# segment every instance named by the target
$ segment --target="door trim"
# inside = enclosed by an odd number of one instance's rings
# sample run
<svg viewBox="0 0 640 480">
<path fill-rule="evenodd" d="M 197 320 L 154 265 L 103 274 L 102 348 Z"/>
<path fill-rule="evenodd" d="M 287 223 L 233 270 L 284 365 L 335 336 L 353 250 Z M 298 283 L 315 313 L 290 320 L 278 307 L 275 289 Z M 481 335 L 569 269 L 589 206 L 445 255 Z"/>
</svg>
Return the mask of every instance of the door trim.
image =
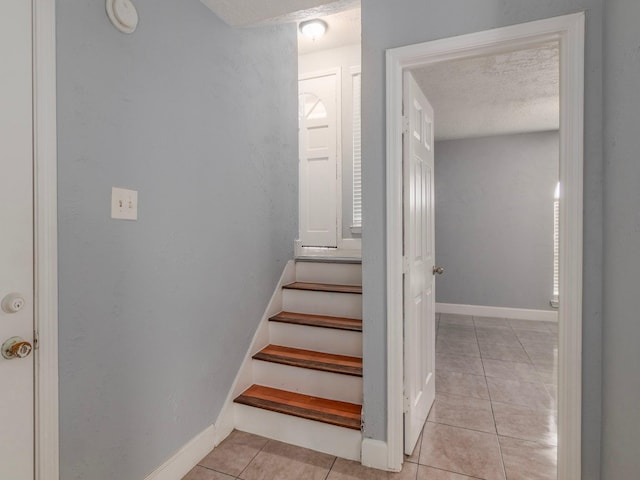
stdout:
<svg viewBox="0 0 640 480">
<path fill-rule="evenodd" d="M 35 327 L 38 337 L 38 347 L 35 351 L 35 479 L 40 480 L 59 480 L 58 343 L 57 214 L 57 148 L 56 125 L 56 69 L 55 0 L 33 0 L 33 60 L 34 170 L 34 251 Z"/>
<path fill-rule="evenodd" d="M 403 460 L 403 356 L 402 227 L 402 75 L 404 70 L 433 63 L 483 54 L 493 54 L 555 40 L 560 42 L 560 81 L 561 101 L 560 128 L 560 180 L 563 185 L 563 201 L 561 205 L 560 284 L 562 295 L 559 312 L 558 461 L 558 478 L 565 480 L 579 480 L 581 476 L 582 366 L 582 274 L 583 216 L 584 58 L 584 12 L 386 50 L 386 104 L 387 154 L 386 158 L 387 290 L 387 470 L 400 470 Z"/>
</svg>

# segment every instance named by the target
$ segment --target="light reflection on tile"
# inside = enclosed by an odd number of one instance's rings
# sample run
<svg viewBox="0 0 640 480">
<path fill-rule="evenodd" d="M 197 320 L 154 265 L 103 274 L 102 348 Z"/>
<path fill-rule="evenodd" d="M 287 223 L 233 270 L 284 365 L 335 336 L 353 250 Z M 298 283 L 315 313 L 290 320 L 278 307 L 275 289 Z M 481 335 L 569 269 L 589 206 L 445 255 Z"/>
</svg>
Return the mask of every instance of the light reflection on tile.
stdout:
<svg viewBox="0 0 640 480">
<path fill-rule="evenodd" d="M 483 364 L 486 376 L 515 380 L 534 383 L 542 383 L 542 378 L 536 369 L 532 364 L 526 363 L 508 362 L 500 360 L 487 359 L 483 359 Z"/>
<path fill-rule="evenodd" d="M 424 429 L 423 442 L 420 457 L 420 464 L 429 466 L 452 472 L 473 476 L 488 480 L 501 480 L 505 479 L 496 435 L 427 422 Z"/>
<path fill-rule="evenodd" d="M 505 469 L 509 480 L 556 480 L 557 476 L 557 447 L 542 445 L 538 443 L 525 441 L 506 437 L 499 437 L 499 438 Z"/>
<path fill-rule="evenodd" d="M 453 372 L 436 372 L 435 377 L 437 393 L 455 395 L 485 399 L 489 400 L 489 393 L 487 389 L 486 381 L 484 376 Z"/>
<path fill-rule="evenodd" d="M 418 445 L 411 456 L 405 456 L 403 472 L 393 473 L 370 469 L 354 462 L 273 441 L 254 435 L 235 431 L 208 455 L 182 480 L 285 480 L 289 479 L 348 480 L 464 480 L 489 479 L 504 480 L 504 470 L 508 480 L 556 480 L 557 434 L 557 323 L 442 314 L 439 321 L 436 361 L 436 383 L 437 397 Z"/>
<path fill-rule="evenodd" d="M 481 431 L 491 433 L 496 433 L 493 415 L 490 401 L 474 398 L 440 394 L 437 395 L 428 418 L 431 422 L 438 423 Z"/>
<path fill-rule="evenodd" d="M 498 434 L 502 436 L 512 437 L 524 440 L 536 441 L 543 444 L 557 446 L 557 412 L 553 410 L 538 409 L 522 406 L 504 404 L 493 402 L 493 410 Z"/>
<path fill-rule="evenodd" d="M 487 377 L 487 383 L 490 393 L 490 397 L 493 402 L 507 403 L 511 404 L 529 406 L 535 408 L 542 408 L 551 409 L 553 406 L 553 401 L 543 384 L 539 383 L 538 384 L 497 378 L 491 377 Z"/>
</svg>

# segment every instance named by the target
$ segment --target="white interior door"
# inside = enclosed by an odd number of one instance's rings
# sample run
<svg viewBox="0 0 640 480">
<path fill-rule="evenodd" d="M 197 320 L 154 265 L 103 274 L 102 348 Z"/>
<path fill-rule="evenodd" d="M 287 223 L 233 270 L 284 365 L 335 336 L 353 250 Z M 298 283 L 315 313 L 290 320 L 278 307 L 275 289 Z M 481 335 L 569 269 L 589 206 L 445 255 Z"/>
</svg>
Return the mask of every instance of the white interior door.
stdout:
<svg viewBox="0 0 640 480">
<path fill-rule="evenodd" d="M 404 134 L 403 170 L 404 240 L 405 273 L 404 280 L 404 367 L 405 409 L 405 453 L 411 454 L 426 420 L 435 397 L 435 338 L 434 245 L 434 192 L 433 109 L 410 73 L 406 71 L 404 79 L 404 114 L 408 121 L 408 129 Z"/>
<path fill-rule="evenodd" d="M 0 310 L 0 346 L 14 336 L 32 344 L 34 327 L 33 292 L 33 193 L 32 63 L 31 1 L 25 0 L 1 0 L 0 5 L 0 126 L 0 297 L 3 301 Z M 29 345 L 17 342 L 7 355 L 18 354 L 9 360 L 0 354 L 0 477 L 13 480 L 34 480 L 34 355 L 29 350 Z"/>
<path fill-rule="evenodd" d="M 331 73 L 300 79 L 299 84 L 299 145 L 300 153 L 299 176 L 299 194 L 300 198 L 299 209 L 299 233 L 302 247 L 337 247 L 337 187 L 337 103 L 338 73 Z"/>
</svg>

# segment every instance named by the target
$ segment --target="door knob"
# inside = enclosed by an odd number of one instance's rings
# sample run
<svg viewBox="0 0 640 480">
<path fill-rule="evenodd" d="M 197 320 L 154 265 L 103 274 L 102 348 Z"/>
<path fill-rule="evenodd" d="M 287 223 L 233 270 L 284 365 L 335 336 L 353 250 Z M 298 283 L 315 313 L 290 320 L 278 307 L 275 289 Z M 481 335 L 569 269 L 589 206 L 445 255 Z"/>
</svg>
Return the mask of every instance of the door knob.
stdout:
<svg viewBox="0 0 640 480">
<path fill-rule="evenodd" d="M 438 274 L 440 275 L 444 273 L 444 268 L 439 266 L 434 266 L 432 270 L 433 274 Z"/>
<path fill-rule="evenodd" d="M 28 342 L 19 337 L 13 337 L 5 341 L 1 348 L 2 356 L 6 359 L 25 358 L 31 353 L 33 349 L 32 345 Z"/>
</svg>

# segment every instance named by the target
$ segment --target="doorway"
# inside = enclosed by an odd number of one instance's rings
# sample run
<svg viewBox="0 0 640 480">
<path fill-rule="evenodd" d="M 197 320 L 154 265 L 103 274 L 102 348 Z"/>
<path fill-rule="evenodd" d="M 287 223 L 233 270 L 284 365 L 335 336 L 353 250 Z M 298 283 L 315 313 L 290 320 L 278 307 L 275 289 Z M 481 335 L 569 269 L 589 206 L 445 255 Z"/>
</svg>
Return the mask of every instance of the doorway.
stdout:
<svg viewBox="0 0 640 480">
<path fill-rule="evenodd" d="M 559 414 L 558 479 L 580 479 L 581 375 L 582 226 L 582 181 L 584 14 L 577 14 L 389 50 L 387 54 L 387 287 L 388 319 L 402 319 L 402 298 L 403 254 L 402 247 L 402 106 L 402 79 L 404 71 L 448 60 L 474 57 L 530 47 L 546 42 L 557 41 L 560 46 L 561 95 L 560 120 L 560 182 L 563 186 L 560 207 L 560 223 L 563 227 L 559 237 L 559 287 L 561 294 L 559 313 L 559 367 L 558 410 Z M 388 321 L 388 469 L 397 470 L 402 463 L 403 365 L 403 325 L 401 321 Z"/>
<path fill-rule="evenodd" d="M 356 259 L 361 257 L 362 196 L 361 187 L 360 121 L 361 45 L 361 14 L 359 2 L 354 2 L 348 9 L 317 18 L 309 18 L 300 23 L 298 38 L 299 152 L 299 234 L 295 244 L 295 257 L 322 257 Z M 302 33 L 302 27 L 310 22 L 320 22 L 325 25 L 324 34 L 311 38 Z"/>
</svg>

